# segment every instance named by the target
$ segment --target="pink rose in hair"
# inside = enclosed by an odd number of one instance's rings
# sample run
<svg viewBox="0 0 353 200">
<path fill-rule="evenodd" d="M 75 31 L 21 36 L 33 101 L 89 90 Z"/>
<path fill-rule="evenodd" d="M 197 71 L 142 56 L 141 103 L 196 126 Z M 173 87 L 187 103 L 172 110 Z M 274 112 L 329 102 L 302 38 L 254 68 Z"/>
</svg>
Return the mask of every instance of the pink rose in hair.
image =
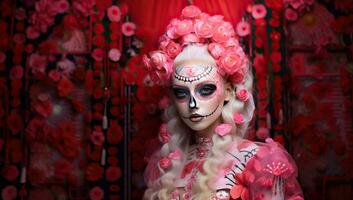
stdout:
<svg viewBox="0 0 353 200">
<path fill-rule="evenodd" d="M 236 124 L 240 124 L 244 122 L 244 118 L 242 114 L 240 113 L 234 113 L 233 115 L 233 119 Z"/>
<path fill-rule="evenodd" d="M 229 38 L 224 44 L 225 47 L 232 47 L 237 52 L 241 55 L 245 55 L 244 54 L 240 46 L 239 45 L 238 39 L 237 41 L 235 38 Z"/>
<path fill-rule="evenodd" d="M 215 42 L 222 43 L 227 41 L 230 37 L 234 36 L 235 33 L 231 24 L 227 22 L 224 22 L 216 28 L 212 38 Z"/>
<path fill-rule="evenodd" d="M 182 36 L 192 32 L 193 30 L 193 22 L 190 20 L 181 20 L 183 21 L 178 21 L 180 22 L 175 25 L 175 33 L 180 36 Z"/>
<path fill-rule="evenodd" d="M 172 41 L 170 41 L 166 48 L 166 52 L 167 54 L 170 58 L 174 58 L 180 53 L 182 49 L 181 45 Z"/>
<path fill-rule="evenodd" d="M 150 53 L 150 57 L 152 62 L 157 68 L 157 69 L 161 69 L 163 65 L 164 64 L 166 63 L 168 59 L 166 55 L 165 55 L 163 51 L 157 51 L 159 50 L 155 51 L 154 51 Z"/>
<path fill-rule="evenodd" d="M 146 70 L 151 70 L 152 69 L 151 60 L 147 55 L 144 55 L 142 59 L 144 66 L 148 69 Z"/>
<path fill-rule="evenodd" d="M 225 52 L 225 48 L 223 47 L 224 46 L 218 43 L 210 43 L 208 47 L 208 49 L 212 56 L 216 59 L 217 59 Z"/>
<path fill-rule="evenodd" d="M 191 43 L 196 43 L 200 42 L 199 36 L 198 38 L 194 33 L 190 33 L 186 35 L 184 35 L 181 39 L 181 45 L 183 46 L 187 45 Z"/>
<path fill-rule="evenodd" d="M 167 157 L 165 157 L 159 160 L 159 164 L 161 168 L 166 169 L 170 167 L 171 163 L 170 159 Z"/>
<path fill-rule="evenodd" d="M 238 71 L 242 68 L 244 64 L 244 60 L 243 56 L 240 55 L 233 51 L 228 51 L 222 55 L 219 60 L 219 65 L 223 71 L 227 73 L 228 74 L 233 74 Z"/>
<path fill-rule="evenodd" d="M 244 101 L 244 102 L 248 100 L 249 96 L 249 94 L 247 90 L 248 89 L 243 88 L 242 89 L 238 89 L 236 92 L 236 96 L 239 100 Z"/>
<path fill-rule="evenodd" d="M 235 84 L 238 84 L 243 82 L 245 77 L 245 73 L 246 74 L 244 70 L 241 70 L 236 72 L 230 76 L 230 81 Z"/>
<path fill-rule="evenodd" d="M 199 37 L 204 38 L 211 38 L 213 36 L 214 28 L 212 24 L 207 22 L 208 21 L 200 20 L 196 22 L 194 26 L 195 30 L 195 34 Z"/>
<path fill-rule="evenodd" d="M 167 29 L 166 34 L 169 38 L 174 39 L 178 38 L 179 36 L 175 31 L 175 27 L 172 27 Z"/>
<path fill-rule="evenodd" d="M 233 127 L 229 124 L 222 124 L 218 125 L 215 129 L 215 131 L 218 135 L 222 136 L 226 136 L 225 135 L 229 134 L 232 128 Z"/>
<path fill-rule="evenodd" d="M 223 18 L 225 18 L 221 15 L 212 15 L 214 16 L 209 16 L 207 17 L 207 21 L 215 27 L 223 23 Z"/>
<path fill-rule="evenodd" d="M 201 13 L 201 10 L 197 7 L 192 5 L 190 6 L 185 7 L 182 11 L 182 16 L 186 18 L 194 18 L 198 17 Z"/>
</svg>

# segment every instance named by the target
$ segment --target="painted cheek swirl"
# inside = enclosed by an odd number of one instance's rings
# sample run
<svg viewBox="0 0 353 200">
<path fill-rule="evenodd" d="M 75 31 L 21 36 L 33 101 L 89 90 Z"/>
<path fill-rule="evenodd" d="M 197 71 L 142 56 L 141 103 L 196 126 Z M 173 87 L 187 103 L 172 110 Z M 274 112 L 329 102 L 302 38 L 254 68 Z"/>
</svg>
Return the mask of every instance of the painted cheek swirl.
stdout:
<svg viewBox="0 0 353 200">
<path fill-rule="evenodd" d="M 214 67 L 207 66 L 205 70 L 201 73 L 197 75 L 193 76 L 193 72 L 189 73 L 187 73 L 188 76 L 180 75 L 180 72 L 184 70 L 175 70 L 174 77 L 175 78 L 181 81 L 191 83 L 195 81 L 197 81 L 204 77 L 208 75 L 212 72 L 213 68 Z M 190 74 L 192 76 L 189 76 Z"/>
</svg>

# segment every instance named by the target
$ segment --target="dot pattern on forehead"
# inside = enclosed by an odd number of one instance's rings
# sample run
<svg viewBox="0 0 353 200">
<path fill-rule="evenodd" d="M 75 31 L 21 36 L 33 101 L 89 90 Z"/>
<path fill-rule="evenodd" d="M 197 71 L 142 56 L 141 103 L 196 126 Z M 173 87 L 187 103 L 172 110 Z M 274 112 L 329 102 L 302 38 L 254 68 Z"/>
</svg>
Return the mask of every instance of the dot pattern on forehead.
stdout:
<svg viewBox="0 0 353 200">
<path fill-rule="evenodd" d="M 197 81 L 204 77 L 208 75 L 212 72 L 213 68 L 214 67 L 207 66 L 206 70 L 200 74 L 196 76 L 187 77 L 180 75 L 179 75 L 177 71 L 175 71 L 174 76 L 177 79 L 184 82 L 191 82 L 189 83 L 196 81 Z"/>
</svg>

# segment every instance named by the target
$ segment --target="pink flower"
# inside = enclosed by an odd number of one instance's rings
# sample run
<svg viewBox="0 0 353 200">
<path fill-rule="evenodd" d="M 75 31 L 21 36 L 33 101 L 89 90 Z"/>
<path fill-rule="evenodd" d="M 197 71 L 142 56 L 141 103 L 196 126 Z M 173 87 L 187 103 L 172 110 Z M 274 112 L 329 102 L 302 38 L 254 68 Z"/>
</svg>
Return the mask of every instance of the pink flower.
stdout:
<svg viewBox="0 0 353 200">
<path fill-rule="evenodd" d="M 10 78 L 13 79 L 21 79 L 23 77 L 24 73 L 23 67 L 19 65 L 12 67 L 10 71 Z"/>
<path fill-rule="evenodd" d="M 106 177 L 107 181 L 114 181 L 118 180 L 121 176 L 122 175 L 121 171 L 122 170 L 118 167 L 110 166 L 112 167 L 108 167 L 106 171 Z"/>
<path fill-rule="evenodd" d="M 93 188 L 92 188 L 89 193 L 90 199 L 93 200 L 99 200 L 103 199 L 104 195 L 104 191 L 98 186 L 97 186 Z"/>
<path fill-rule="evenodd" d="M 211 43 L 208 45 L 208 49 L 212 56 L 216 59 L 217 59 L 225 52 L 225 48 L 223 47 L 224 46 L 218 43 Z"/>
<path fill-rule="evenodd" d="M 228 74 L 233 74 L 243 68 L 246 63 L 244 57 L 245 59 L 245 54 L 240 52 L 230 51 L 228 51 L 221 56 L 219 60 L 219 65 L 222 70 Z"/>
<path fill-rule="evenodd" d="M 33 73 L 35 74 L 39 72 L 40 72 L 44 73 L 47 65 L 47 58 L 48 57 L 37 54 L 31 54 L 29 58 L 29 67 L 31 68 Z"/>
<path fill-rule="evenodd" d="M 180 150 L 176 150 L 172 152 L 171 151 L 168 155 L 168 158 L 173 160 L 177 160 L 181 159 L 182 153 Z"/>
<path fill-rule="evenodd" d="M 61 0 L 55 3 L 55 8 L 58 13 L 62 13 L 66 12 L 69 8 L 70 7 L 69 3 L 65 0 Z"/>
<path fill-rule="evenodd" d="M 34 39 L 38 38 L 40 34 L 40 32 L 35 28 L 31 26 L 29 26 L 26 30 L 26 34 L 28 38 L 33 40 Z"/>
<path fill-rule="evenodd" d="M 122 33 L 126 36 L 131 36 L 135 34 L 136 26 L 134 23 L 130 22 L 125 22 L 122 26 Z"/>
<path fill-rule="evenodd" d="M 91 54 L 91 55 L 94 59 L 94 60 L 99 62 L 103 60 L 103 55 L 104 53 L 102 49 L 101 48 L 97 48 L 96 49 L 95 48 Z"/>
<path fill-rule="evenodd" d="M 19 174 L 19 172 L 18 168 L 14 165 L 7 165 L 9 166 L 5 166 L 2 170 L 1 173 L 4 178 L 9 181 L 15 181 Z"/>
<path fill-rule="evenodd" d="M 255 4 L 254 6 L 253 4 L 252 11 L 252 16 L 256 19 L 260 19 L 265 17 L 267 13 L 267 11 L 264 5 L 262 4 Z"/>
<path fill-rule="evenodd" d="M 201 11 L 198 7 L 191 5 L 186 7 L 182 10 L 182 16 L 186 18 L 194 18 L 198 17 L 201 13 Z"/>
<path fill-rule="evenodd" d="M 227 22 L 223 22 L 225 23 L 220 24 L 214 31 L 212 39 L 216 42 L 221 43 L 226 42 L 230 37 L 234 36 L 235 33 L 233 28 L 231 24 Z"/>
<path fill-rule="evenodd" d="M 114 5 L 110 7 L 109 7 L 107 11 L 107 14 L 110 21 L 115 22 L 119 22 L 121 19 L 121 12 L 119 7 Z"/>
<path fill-rule="evenodd" d="M 233 119 L 236 124 L 240 124 L 244 122 L 244 118 L 242 114 L 241 113 L 237 113 L 237 112 L 233 114 Z"/>
<path fill-rule="evenodd" d="M 296 21 L 298 19 L 298 15 L 297 12 L 290 8 L 287 8 L 285 11 L 285 16 L 287 20 L 292 21 Z"/>
<path fill-rule="evenodd" d="M 161 69 L 163 66 L 168 60 L 167 56 L 165 55 L 163 51 L 154 51 L 150 53 L 151 62 L 158 68 L 156 69 Z"/>
<path fill-rule="evenodd" d="M 269 130 L 267 128 L 261 127 L 256 131 L 256 134 L 259 139 L 264 140 L 269 137 Z"/>
<path fill-rule="evenodd" d="M 49 78 L 51 78 L 54 82 L 58 82 L 60 80 L 61 76 L 60 72 L 59 71 L 55 69 L 56 70 L 51 70 L 48 74 Z"/>
<path fill-rule="evenodd" d="M 24 20 L 26 17 L 26 13 L 25 9 L 21 8 L 20 8 L 16 10 L 15 15 L 16 19 L 19 20 Z"/>
<path fill-rule="evenodd" d="M 160 140 L 164 143 L 170 142 L 169 141 L 171 137 L 167 129 L 167 124 L 162 124 L 160 127 L 159 134 Z"/>
<path fill-rule="evenodd" d="M 248 89 L 243 88 L 242 89 L 238 89 L 236 92 L 236 96 L 239 100 L 244 101 L 244 102 L 248 100 L 249 96 L 249 94 L 247 90 Z"/>
<path fill-rule="evenodd" d="M 193 22 L 190 20 L 184 20 L 180 21 L 176 24 L 174 28 L 175 28 L 175 33 L 180 36 L 181 36 L 191 33 L 193 30 Z"/>
<path fill-rule="evenodd" d="M 198 43 L 200 40 L 199 36 L 198 38 L 194 33 L 190 33 L 186 35 L 185 35 L 182 37 L 180 42 L 182 46 L 189 45 L 187 44 L 194 43 Z"/>
<path fill-rule="evenodd" d="M 113 48 L 109 50 L 109 54 L 108 55 L 110 59 L 111 60 L 115 62 L 119 61 L 121 56 L 121 51 L 120 53 L 119 49 L 115 48 Z"/>
<path fill-rule="evenodd" d="M 170 58 L 174 58 L 181 52 L 182 48 L 180 45 L 180 44 L 173 42 L 175 41 L 170 41 L 166 48 L 166 52 L 167 54 Z"/>
<path fill-rule="evenodd" d="M 166 169 L 170 167 L 171 163 L 170 159 L 167 157 L 165 157 L 159 160 L 159 164 L 161 168 Z"/>
<path fill-rule="evenodd" d="M 195 34 L 199 37 L 202 38 L 211 38 L 213 36 L 214 28 L 212 24 L 208 22 L 203 20 L 200 20 L 196 22 L 194 26 L 195 30 Z"/>
<path fill-rule="evenodd" d="M 247 22 L 239 22 L 237 25 L 236 30 L 237 34 L 241 37 L 243 37 L 249 35 L 250 31 L 250 24 Z"/>
<path fill-rule="evenodd" d="M 96 130 L 92 132 L 90 136 L 90 138 L 93 144 L 98 145 L 99 145 L 99 146 L 103 144 L 104 140 L 104 136 L 102 132 L 103 131 L 98 131 Z"/>
<path fill-rule="evenodd" d="M 5 187 L 2 191 L 2 199 L 5 200 L 11 200 L 16 199 L 17 195 L 17 189 L 16 187 L 11 185 L 12 186 L 9 186 Z"/>
<path fill-rule="evenodd" d="M 6 58 L 6 54 L 4 52 L 0 52 L 0 63 L 1 63 L 5 62 Z"/>
<path fill-rule="evenodd" d="M 232 126 L 229 124 L 222 124 L 218 125 L 215 129 L 215 131 L 218 135 L 222 136 L 226 136 L 225 135 L 229 134 L 232 129 Z"/>
</svg>

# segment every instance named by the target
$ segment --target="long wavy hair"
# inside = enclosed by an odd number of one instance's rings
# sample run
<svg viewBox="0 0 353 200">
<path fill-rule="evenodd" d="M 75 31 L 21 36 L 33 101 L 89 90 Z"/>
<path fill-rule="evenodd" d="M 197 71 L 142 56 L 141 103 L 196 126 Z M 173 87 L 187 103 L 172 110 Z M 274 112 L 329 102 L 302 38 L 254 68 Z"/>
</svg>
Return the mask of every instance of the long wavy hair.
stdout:
<svg viewBox="0 0 353 200">
<path fill-rule="evenodd" d="M 203 166 L 204 170 L 203 174 L 199 173 L 192 189 L 192 199 L 201 199 L 199 200 L 209 199 L 213 190 L 211 183 L 216 176 L 220 166 L 224 165 L 224 155 L 231 144 L 244 137 L 248 128 L 249 123 L 253 117 L 254 107 L 254 103 L 252 93 L 253 75 L 250 65 L 242 84 L 232 84 L 233 88 L 230 100 L 224 104 L 221 116 L 222 123 L 232 124 L 233 128 L 230 134 L 222 137 L 215 133 L 212 138 L 213 142 L 212 148 L 206 161 Z M 184 156 L 179 160 L 172 160 L 171 166 L 168 170 L 164 170 L 155 162 L 148 165 L 157 165 L 159 172 L 159 177 L 155 180 L 147 184 L 148 188 L 145 192 L 144 199 L 170 199 L 171 192 L 175 190 L 175 182 L 180 176 L 182 169 L 186 162 L 186 156 L 193 140 L 192 130 L 181 120 L 173 103 L 165 110 L 164 119 L 166 121 L 168 130 L 171 135 L 169 142 L 163 145 L 158 153 L 159 158 L 166 156 L 171 152 L 177 149 L 181 151 Z M 198 48 L 191 48 L 185 47 L 181 53 L 175 59 L 173 63 L 196 59 L 213 59 L 213 57 L 208 53 L 207 44 Z M 246 88 L 250 95 L 248 100 L 244 102 L 237 99 L 235 94 L 237 89 L 241 89 Z M 244 117 L 244 122 L 240 125 L 234 123 L 233 116 L 234 112 L 242 113 Z M 230 81 L 224 76 L 225 81 Z M 149 176 L 147 173 L 145 176 Z"/>
</svg>

